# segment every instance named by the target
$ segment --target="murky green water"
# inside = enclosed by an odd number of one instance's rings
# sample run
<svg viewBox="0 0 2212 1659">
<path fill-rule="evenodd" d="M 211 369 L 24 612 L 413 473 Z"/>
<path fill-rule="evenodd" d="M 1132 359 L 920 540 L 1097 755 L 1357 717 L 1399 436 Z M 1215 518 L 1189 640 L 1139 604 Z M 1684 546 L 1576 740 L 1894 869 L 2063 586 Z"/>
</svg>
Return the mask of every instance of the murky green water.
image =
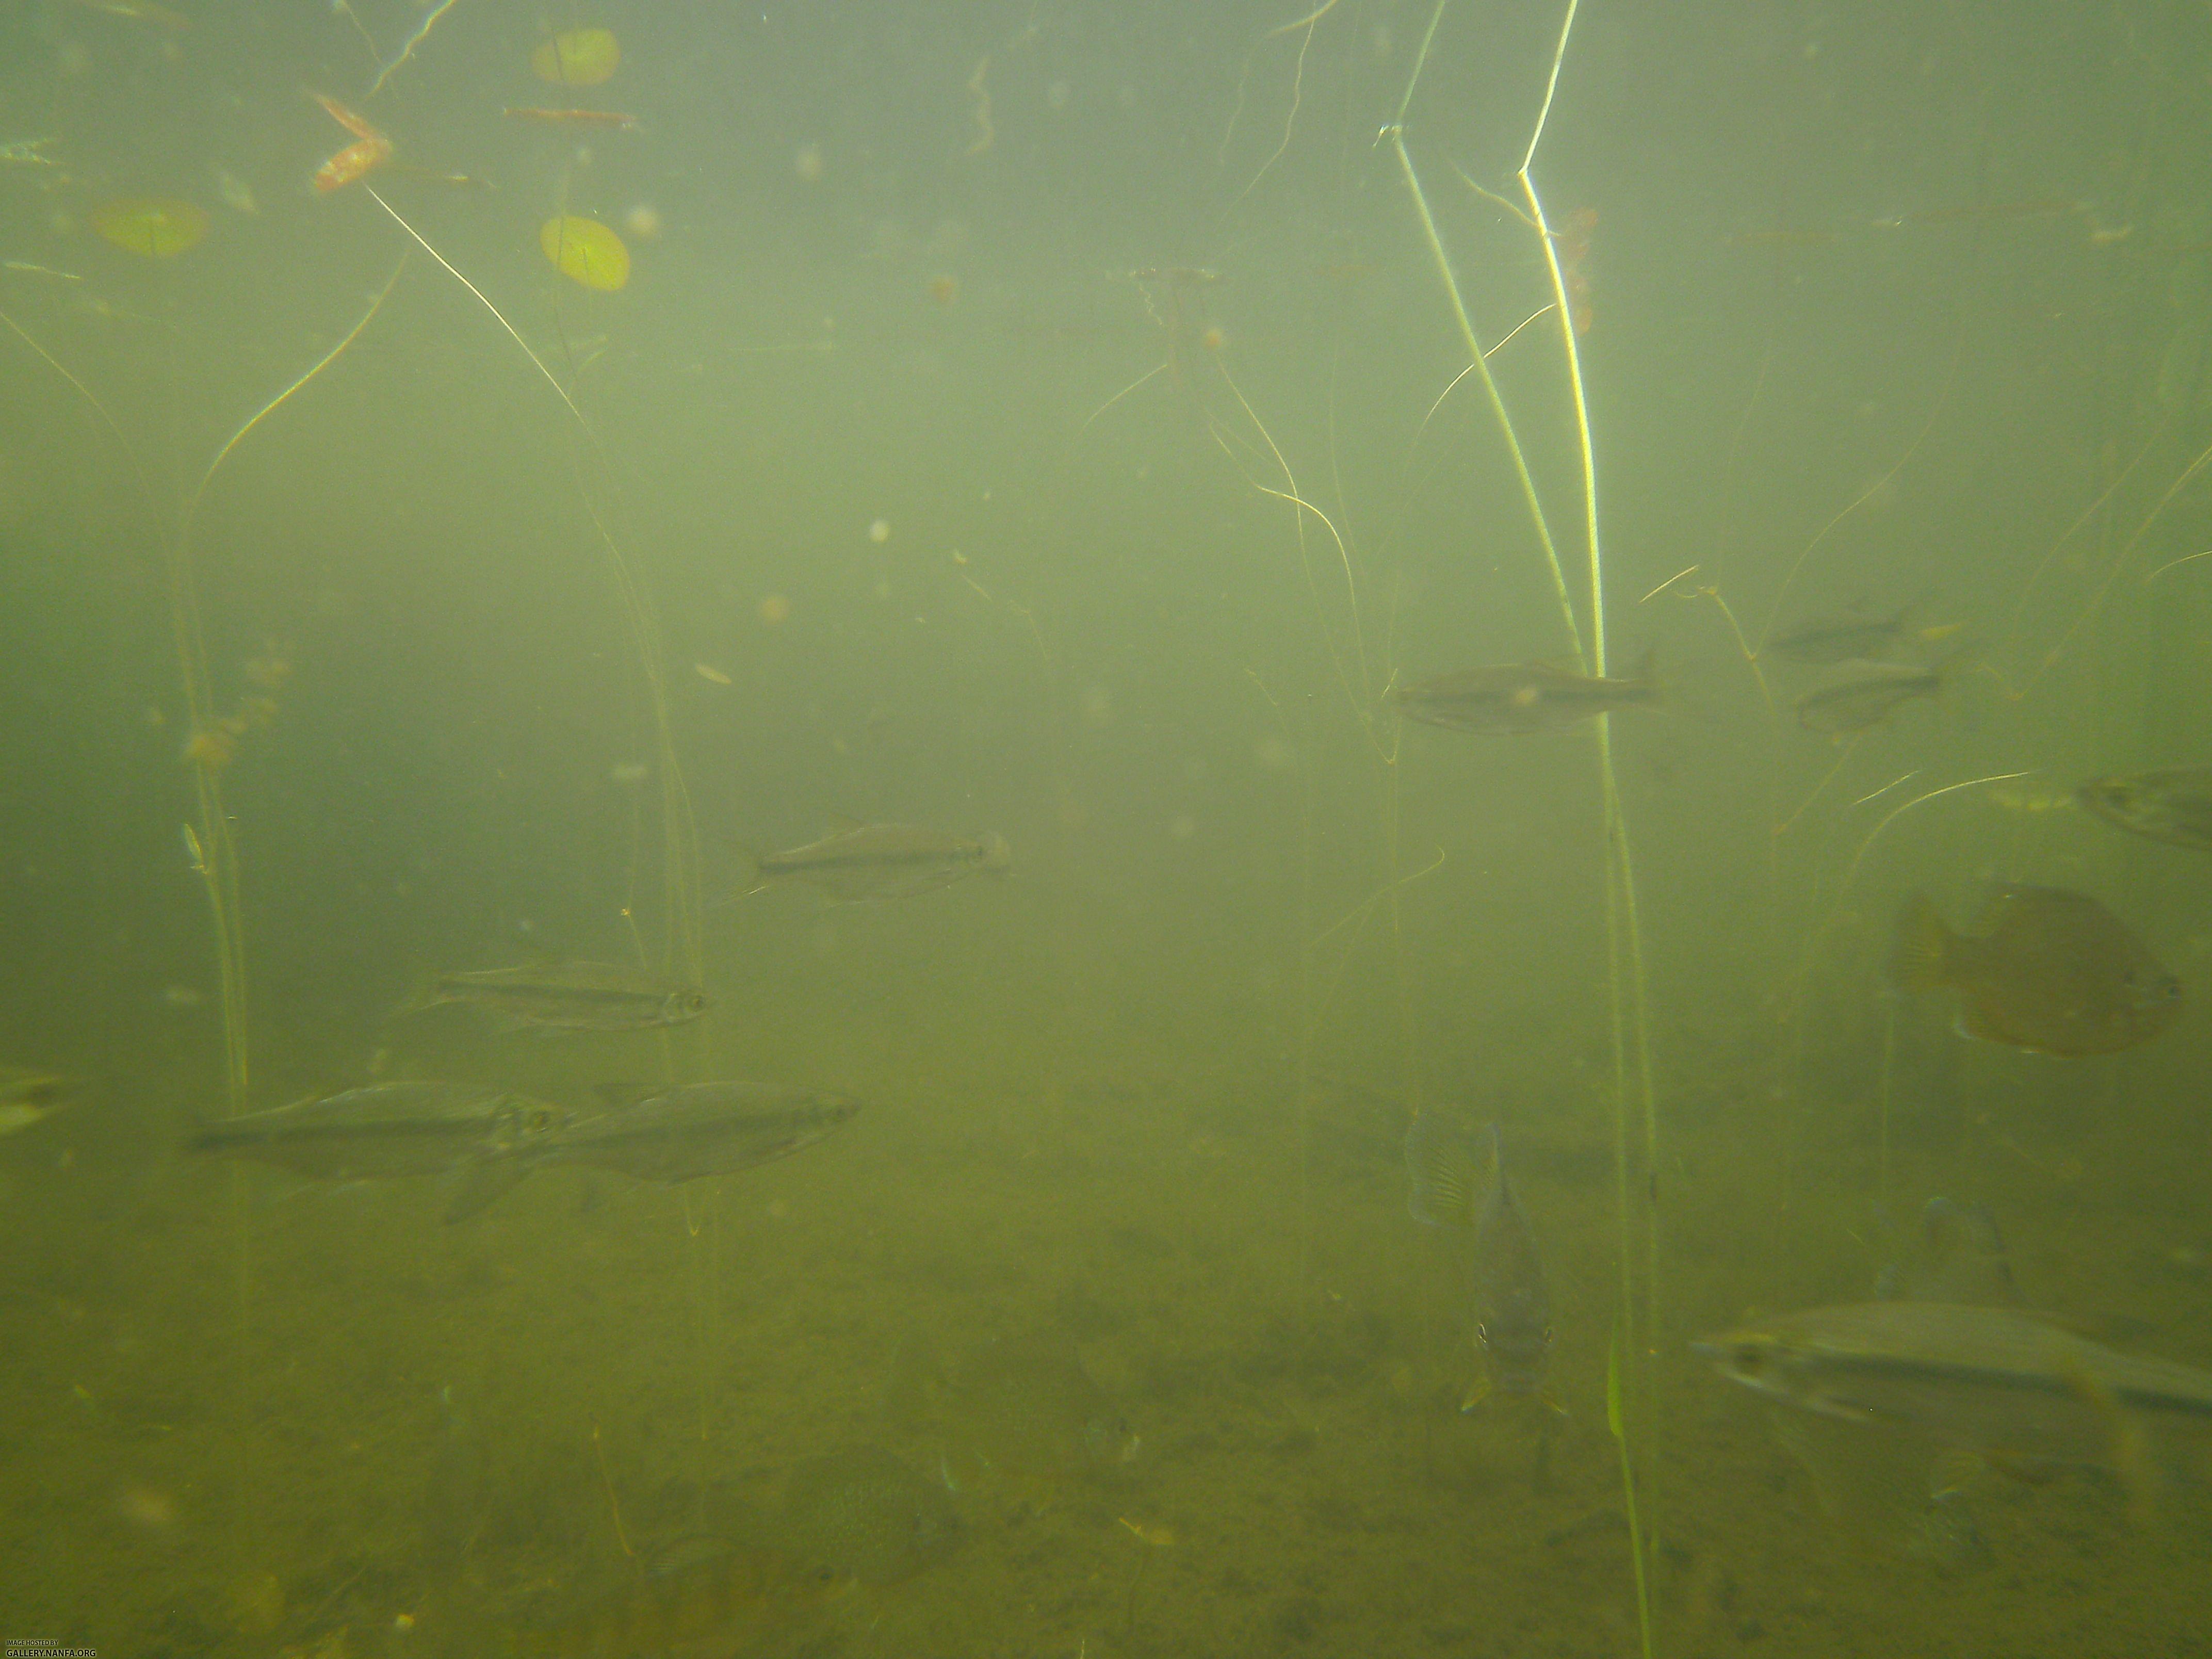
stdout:
<svg viewBox="0 0 2212 1659">
<path fill-rule="evenodd" d="M 17 0 L 0 25 L 0 1062 L 76 1080 L 73 1103 L 0 1121 L 0 1638 L 125 1656 L 856 1655 L 2185 1655 L 2206 1645 L 2212 1432 L 2104 1386 L 2069 1340 L 2212 1369 L 2212 1123 L 2203 1102 L 2212 862 L 2074 805 L 2090 777 L 2205 763 L 2212 20 L 2185 9 L 1584 7 L 1522 183 L 1564 15 L 1452 3 L 705 5 Z M 2055 1333 L 2018 1400 L 2071 1408 L 2094 1431 L 2080 1468 L 1977 1421 L 1853 1421 L 1769 1407 L 1691 1351 L 1711 1332 L 1952 1281 L 1911 1267 L 1929 1199 L 1996 1224 L 2021 1300 Z M 210 1121 L 380 1082 L 433 1079 L 588 1119 L 674 1083 L 740 1079 L 861 1105 L 759 1167 L 670 1182 L 669 1157 L 550 1156 L 458 1223 L 455 1186 L 513 1147 L 468 1139 L 452 1172 L 322 1180 L 185 1150 Z M 2119 1052 L 2061 1058 L 1954 1035 L 1958 992 L 1900 996 L 1887 970 L 1895 917 L 1916 891 L 1964 929 L 1998 881 L 2090 894 L 2184 988 L 2179 1017 Z M 1552 729 L 1462 732 L 1401 720 L 1394 687 L 1486 665 L 1593 665 L 1592 475 L 1607 667 L 1654 659 L 1665 703 Z M 406 1012 L 438 974 L 583 961 L 704 990 L 709 1011 L 663 1029 L 505 1031 L 465 1006 Z M 1498 1135 L 1547 1297 L 1502 1297 L 1476 1226 L 1417 1224 L 1401 1147 L 1417 1113 Z M 916 825 L 1013 858 L 878 903 L 756 883 L 756 860 L 858 823 Z M 1541 1395 L 1481 1390 L 1472 1287 L 1552 1319 Z M 1803 622 L 1890 620 L 1875 671 L 1773 650 Z M 568 214 L 621 240 L 627 282 L 562 275 L 543 227 Z M 1940 669 L 1876 721 L 1887 689 L 1796 709 L 1832 682 L 1903 664 Z"/>
</svg>

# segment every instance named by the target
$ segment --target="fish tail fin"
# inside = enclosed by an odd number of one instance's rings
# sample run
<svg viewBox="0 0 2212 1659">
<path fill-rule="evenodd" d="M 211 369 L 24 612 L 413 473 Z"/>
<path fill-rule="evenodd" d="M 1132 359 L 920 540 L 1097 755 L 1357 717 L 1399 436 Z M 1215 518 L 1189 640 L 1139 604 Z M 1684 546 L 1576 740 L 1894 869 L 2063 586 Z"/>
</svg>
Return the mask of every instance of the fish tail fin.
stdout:
<svg viewBox="0 0 2212 1659">
<path fill-rule="evenodd" d="M 218 1153 L 232 1150 L 239 1145 L 240 1138 L 233 1132 L 227 1132 L 219 1121 L 204 1126 L 192 1132 L 182 1144 L 182 1150 L 190 1153 Z"/>
<path fill-rule="evenodd" d="M 1908 901 L 1899 920 L 1892 959 L 1892 969 L 1896 980 L 1905 990 L 1917 993 L 1936 989 L 1948 981 L 1951 964 L 1951 948 L 1956 937 L 1942 920 L 1931 900 L 1917 893 Z"/>
<path fill-rule="evenodd" d="M 1968 641 L 1954 646 L 1935 660 L 1931 665 L 1938 696 L 1945 691 L 1961 671 L 1971 667 L 1979 661 L 1984 653 L 1983 647 L 1977 641 Z M 1937 634 L 1936 637 L 1942 638 L 1944 635 Z"/>
<path fill-rule="evenodd" d="M 766 873 L 763 855 L 753 848 L 740 845 L 737 850 L 740 866 L 737 884 L 726 896 L 714 902 L 710 908 L 718 908 L 738 902 L 765 890 L 769 884 Z"/>
<path fill-rule="evenodd" d="M 515 1186 L 529 1173 L 532 1161 L 522 1156 L 486 1154 L 465 1165 L 453 1180 L 443 1218 L 447 1224 L 458 1224 L 481 1213 Z"/>
<path fill-rule="evenodd" d="M 1647 647 L 1638 659 L 1632 677 L 1643 686 L 1646 698 L 1654 706 L 1665 706 L 1670 700 L 1668 685 L 1660 671 L 1656 647 Z"/>
<path fill-rule="evenodd" d="M 1408 1178 L 1408 1209 L 1413 1219 L 1423 1225 L 1468 1224 L 1474 1220 L 1478 1188 L 1468 1139 L 1457 1125 L 1447 1123 L 1437 1113 L 1425 1109 L 1418 1112 L 1406 1135 L 1404 1147 Z"/>
<path fill-rule="evenodd" d="M 2138 1527 L 2148 1526 L 2154 1519 L 2160 1485 L 2160 1472 L 2144 1427 L 2118 1398 L 2112 1389 L 2070 1352 L 2063 1358 L 2058 1370 L 2066 1387 L 2091 1410 L 2106 1436 L 2112 1466 L 2127 1496 L 2130 1519 Z"/>
<path fill-rule="evenodd" d="M 441 986 L 440 973 L 435 969 L 423 969 L 416 975 L 403 1000 L 392 1009 L 391 1017 L 395 1018 L 419 1013 L 426 1010 L 453 1001 L 456 998 Z"/>
</svg>

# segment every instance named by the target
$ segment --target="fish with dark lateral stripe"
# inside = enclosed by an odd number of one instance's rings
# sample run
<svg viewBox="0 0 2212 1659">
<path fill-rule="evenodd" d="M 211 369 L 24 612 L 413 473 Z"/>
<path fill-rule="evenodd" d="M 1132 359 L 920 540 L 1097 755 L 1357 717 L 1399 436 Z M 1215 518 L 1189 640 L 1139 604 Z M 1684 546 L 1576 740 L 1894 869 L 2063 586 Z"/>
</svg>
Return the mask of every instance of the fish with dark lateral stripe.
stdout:
<svg viewBox="0 0 2212 1659">
<path fill-rule="evenodd" d="M 860 1104 L 841 1095 L 732 1080 L 676 1085 L 642 1096 L 610 1090 L 613 1109 L 570 1121 L 556 1132 L 485 1154 L 471 1164 L 445 1211 L 447 1222 L 462 1221 L 488 1207 L 538 1168 L 562 1163 L 611 1170 L 643 1181 L 671 1183 L 737 1172 L 789 1156 L 830 1136 L 856 1116 Z"/>
<path fill-rule="evenodd" d="M 614 1031 L 672 1027 L 702 1017 L 709 1002 L 700 988 L 611 964 L 586 961 L 438 974 L 404 1012 L 454 1003 L 487 1011 L 501 1028 Z"/>
<path fill-rule="evenodd" d="M 755 893 L 776 884 L 796 881 L 811 885 L 840 902 L 895 899 L 932 890 L 977 873 L 1004 874 L 1012 865 L 1012 849 L 1004 837 L 994 833 L 972 841 L 929 828 L 895 823 L 854 824 L 805 846 L 755 856 Z"/>
<path fill-rule="evenodd" d="M 446 1173 L 477 1159 L 516 1154 L 541 1140 L 568 1119 L 568 1113 L 556 1106 L 507 1091 L 437 1081 L 405 1081 L 379 1084 L 214 1121 L 197 1131 L 185 1144 L 195 1154 L 248 1158 L 323 1180 L 380 1179 Z"/>
<path fill-rule="evenodd" d="M 2212 850 L 2212 768 L 2180 768 L 2099 778 L 2079 787 L 2075 798 L 2082 807 L 2106 822 L 2140 836 L 2200 850 Z"/>
<path fill-rule="evenodd" d="M 2212 1372 L 2172 1361 L 2124 1353 L 2073 1334 L 2056 1322 L 2014 1308 L 1917 1301 L 1888 1301 L 1817 1308 L 1759 1322 L 1692 1345 L 1725 1377 L 1780 1403 L 1834 1419 L 1917 1425 L 1982 1452 L 2011 1458 L 2117 1468 L 2124 1473 L 2142 1456 L 2136 1419 L 2189 1419 L 2212 1425 Z"/>
<path fill-rule="evenodd" d="M 1478 734 L 1516 734 L 1559 729 L 1625 708 L 1660 706 L 1665 701 L 1648 652 L 1632 678 L 1594 677 L 1571 663 L 1532 662 L 1470 668 L 1409 682 L 1392 692 L 1392 700 L 1405 717 L 1425 724 Z"/>
</svg>

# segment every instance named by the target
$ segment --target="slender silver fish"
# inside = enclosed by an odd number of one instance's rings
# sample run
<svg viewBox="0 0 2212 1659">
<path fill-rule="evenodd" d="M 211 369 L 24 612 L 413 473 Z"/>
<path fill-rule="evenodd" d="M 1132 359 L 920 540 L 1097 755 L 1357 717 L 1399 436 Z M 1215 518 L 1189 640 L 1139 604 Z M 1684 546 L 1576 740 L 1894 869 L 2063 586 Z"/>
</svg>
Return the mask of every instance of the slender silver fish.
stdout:
<svg viewBox="0 0 2212 1659">
<path fill-rule="evenodd" d="M 926 892 L 978 872 L 1003 873 L 1012 865 L 1011 848 L 1003 836 L 993 833 L 976 842 L 927 828 L 893 823 L 856 824 L 794 849 L 755 856 L 755 892 L 784 880 L 806 883 L 840 902 L 890 899 Z"/>
<path fill-rule="evenodd" d="M 841 1096 L 753 1083 L 724 1081 L 679 1085 L 644 1096 L 619 1096 L 613 1109 L 575 1120 L 550 1133 L 485 1151 L 471 1166 L 449 1202 L 445 1218 L 457 1222 L 480 1212 L 539 1166 L 567 1163 L 611 1170 L 643 1180 L 671 1183 L 742 1170 L 792 1154 L 832 1134 L 857 1115 L 860 1104 Z"/>
<path fill-rule="evenodd" d="M 519 1152 L 548 1135 L 569 1116 L 559 1107 L 506 1091 L 436 1081 L 405 1081 L 379 1084 L 210 1122 L 188 1139 L 185 1149 L 197 1153 L 253 1159 L 317 1179 L 376 1179 L 445 1173 L 477 1159 Z"/>
<path fill-rule="evenodd" d="M 448 1004 L 462 1004 L 486 1010 L 504 1030 L 538 1029 L 613 1031 L 673 1026 L 701 1017 L 708 1001 L 698 987 L 675 982 L 610 963 L 571 962 L 505 969 L 438 974 L 406 1012 Z"/>
<path fill-rule="evenodd" d="M 2100 778 L 2081 787 L 2075 797 L 2084 808 L 2114 825 L 2145 836 L 2199 849 L 2212 849 L 2212 768 L 2181 768 Z"/>
<path fill-rule="evenodd" d="M 2017 1308 L 1920 1301 L 1890 1301 L 1815 1308 L 1740 1328 L 1692 1345 L 1723 1376 L 1774 1401 L 1833 1419 L 1915 1425 L 1995 1459 L 2097 1465 L 2130 1474 L 2142 1465 L 2139 1418 L 2190 1419 L 2212 1424 L 2212 1373 L 2182 1364 L 2118 1352 Z"/>
<path fill-rule="evenodd" d="M 836 1094 L 745 1082 L 725 1081 L 680 1085 L 640 1098 L 603 1115 L 582 1119 L 545 1140 L 542 1152 L 548 1161 L 584 1164 L 617 1170 L 645 1180 L 672 1182 L 745 1170 L 796 1152 L 830 1136 L 859 1113 L 859 1103 Z"/>
<path fill-rule="evenodd" d="M 1900 705 L 1913 699 L 1935 696 L 1944 686 L 1951 663 L 1925 664 L 1861 660 L 1845 663 L 1831 680 L 1799 697 L 1795 705 L 1800 724 L 1808 729 L 1836 736 L 1862 731 L 1882 722 Z"/>
<path fill-rule="evenodd" d="M 1808 617 L 1769 641 L 1762 653 L 1805 664 L 1829 664 L 1880 656 L 1897 646 L 1905 636 L 1908 606 L 1885 617 L 1855 612 Z"/>
<path fill-rule="evenodd" d="M 1466 669 L 1411 682 L 1395 690 L 1391 698 L 1408 720 L 1484 735 L 1522 733 L 1562 728 L 1626 707 L 1660 705 L 1664 700 L 1648 653 L 1632 678 L 1593 677 L 1569 663 L 1535 662 Z"/>
</svg>

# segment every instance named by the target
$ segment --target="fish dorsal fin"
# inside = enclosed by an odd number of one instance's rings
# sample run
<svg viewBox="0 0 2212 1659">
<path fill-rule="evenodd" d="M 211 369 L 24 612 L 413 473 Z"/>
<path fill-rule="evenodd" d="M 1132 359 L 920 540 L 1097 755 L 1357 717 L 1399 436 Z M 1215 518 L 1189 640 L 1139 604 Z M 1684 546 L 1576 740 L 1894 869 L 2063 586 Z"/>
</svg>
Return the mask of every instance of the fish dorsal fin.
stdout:
<svg viewBox="0 0 2212 1659">
<path fill-rule="evenodd" d="M 1929 1284 L 1920 1299 L 2015 1308 L 2023 1304 L 2003 1241 L 1992 1214 L 1981 1204 L 1958 1204 L 1939 1196 L 1929 1200 L 1922 1213 L 1923 1240 L 1929 1267 Z"/>
<path fill-rule="evenodd" d="M 2002 1237 L 1990 1212 L 1980 1204 L 1954 1202 L 1939 1195 L 1928 1200 L 1920 1215 L 1920 1237 L 1912 1255 L 1893 1265 L 1885 1277 L 1885 1293 L 1897 1299 L 2002 1308 L 2027 1312 L 2013 1274 Z"/>
<path fill-rule="evenodd" d="M 1478 1188 L 1474 1158 L 1466 1130 L 1431 1109 L 1418 1112 L 1404 1139 L 1408 1181 L 1408 1211 L 1414 1221 L 1426 1226 L 1472 1224 L 1475 1211 Z"/>
<path fill-rule="evenodd" d="M 614 1110 L 627 1107 L 645 1097 L 647 1091 L 641 1086 L 635 1084 L 602 1081 L 592 1085 L 592 1093 L 599 1103 L 606 1109 Z"/>
<path fill-rule="evenodd" d="M 868 821 L 850 814 L 837 812 L 827 815 L 827 827 L 830 834 L 843 834 L 866 828 Z"/>
</svg>

